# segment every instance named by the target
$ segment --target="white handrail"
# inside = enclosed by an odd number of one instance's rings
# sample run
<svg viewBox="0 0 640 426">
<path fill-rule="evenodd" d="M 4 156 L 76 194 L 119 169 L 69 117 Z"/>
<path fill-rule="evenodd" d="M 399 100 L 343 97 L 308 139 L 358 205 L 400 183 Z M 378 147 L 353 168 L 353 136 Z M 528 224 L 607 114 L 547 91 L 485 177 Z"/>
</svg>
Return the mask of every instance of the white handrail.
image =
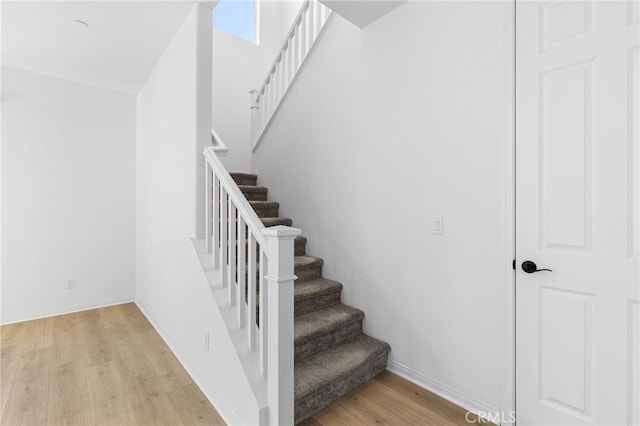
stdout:
<svg viewBox="0 0 640 426">
<path fill-rule="evenodd" d="M 226 155 L 228 152 L 228 148 L 221 138 L 213 128 L 211 128 L 212 142 L 213 150 L 219 154 L 217 155 Z"/>
<path fill-rule="evenodd" d="M 240 190 L 237 185 L 215 153 L 215 147 L 207 147 L 204 152 L 204 156 L 225 189 L 249 227 L 252 230 L 257 241 L 262 246 L 266 246 L 267 242 L 262 233 L 266 228 Z"/>
<path fill-rule="evenodd" d="M 285 96 L 315 44 L 332 12 L 318 0 L 306 0 L 303 4 L 290 29 L 263 82 L 259 88 L 251 91 L 251 101 L 252 117 L 251 121 L 253 150 L 255 150 Z"/>
<path fill-rule="evenodd" d="M 306 0 L 301 7 L 299 11 L 294 20 L 292 25 L 284 39 L 282 45 L 272 63 L 269 67 L 267 75 L 260 86 L 259 85 L 258 93 L 263 93 L 264 89 L 276 66 L 278 61 L 281 59 L 283 51 L 285 51 L 289 42 L 293 38 L 295 30 L 299 24 L 301 20 L 303 15 L 309 7 L 310 1 Z"/>
</svg>

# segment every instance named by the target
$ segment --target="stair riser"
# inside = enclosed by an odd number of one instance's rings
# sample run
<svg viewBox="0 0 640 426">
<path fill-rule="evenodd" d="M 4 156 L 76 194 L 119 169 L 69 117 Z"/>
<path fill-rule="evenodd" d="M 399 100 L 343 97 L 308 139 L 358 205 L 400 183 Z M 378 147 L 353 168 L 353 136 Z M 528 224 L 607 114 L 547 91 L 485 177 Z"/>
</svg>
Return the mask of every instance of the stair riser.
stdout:
<svg viewBox="0 0 640 426">
<path fill-rule="evenodd" d="M 234 181 L 235 181 L 237 185 L 252 186 L 257 186 L 257 179 L 245 178 L 235 178 Z"/>
<path fill-rule="evenodd" d="M 300 282 L 320 278 L 322 274 L 322 264 L 317 264 L 317 266 L 315 265 L 300 267 L 294 267 L 294 274 L 299 277 L 295 282 Z M 260 274 L 259 266 L 256 266 L 256 273 L 258 277 Z M 257 253 L 257 260 L 259 260 L 259 253 Z"/>
<path fill-rule="evenodd" d="M 268 205 L 264 206 L 253 206 L 254 211 L 255 211 L 259 218 L 276 217 L 280 216 L 279 215 L 279 206 L 277 205 Z"/>
<path fill-rule="evenodd" d="M 237 185 L 253 186 L 257 186 L 257 177 L 247 176 L 242 175 L 242 176 L 231 174 L 231 175 L 233 179 Z"/>
<path fill-rule="evenodd" d="M 341 292 L 340 290 L 333 292 L 308 299 L 296 301 L 294 307 L 294 316 L 298 316 L 302 315 L 321 309 L 334 305 L 340 302 Z"/>
<path fill-rule="evenodd" d="M 294 256 L 304 256 L 306 253 L 306 240 L 304 239 L 296 239 L 294 242 Z"/>
<path fill-rule="evenodd" d="M 358 386 L 366 382 L 386 369 L 388 358 L 388 352 L 379 355 L 357 370 L 352 372 L 349 376 L 342 378 L 324 387 L 318 392 L 311 395 L 303 400 L 295 401 L 295 420 L 296 424 L 300 423 L 330 403 L 336 400 Z"/>
<path fill-rule="evenodd" d="M 267 193 L 263 193 L 249 192 L 242 191 L 248 201 L 267 201 Z"/>
<path fill-rule="evenodd" d="M 306 241 L 304 240 L 297 240 L 297 238 L 294 242 L 294 256 L 304 256 L 306 253 Z M 256 248 L 256 260 L 259 260 L 260 253 Z M 246 243 L 245 246 L 246 253 L 248 253 L 248 243 Z"/>
<path fill-rule="evenodd" d="M 336 304 L 340 302 L 340 291 L 320 296 L 315 298 L 298 301 L 294 302 L 294 316 L 298 316 L 306 314 L 316 310 L 325 308 Z M 259 305 L 258 307 L 257 313 L 259 313 Z M 259 301 L 259 295 L 258 297 L 258 303 Z"/>
<path fill-rule="evenodd" d="M 294 268 L 294 274 L 298 277 L 295 282 L 301 282 L 310 280 L 314 279 L 318 279 L 322 277 L 322 265 L 317 266 L 307 267 L 303 268 L 305 269 L 299 268 Z"/>
<path fill-rule="evenodd" d="M 295 344 L 295 361 L 301 360 L 312 354 L 320 352 L 331 347 L 339 344 L 361 333 L 362 331 L 362 320 L 357 320 L 342 325 L 337 329 L 325 334 L 313 338 L 304 342 L 298 343 Z"/>
</svg>

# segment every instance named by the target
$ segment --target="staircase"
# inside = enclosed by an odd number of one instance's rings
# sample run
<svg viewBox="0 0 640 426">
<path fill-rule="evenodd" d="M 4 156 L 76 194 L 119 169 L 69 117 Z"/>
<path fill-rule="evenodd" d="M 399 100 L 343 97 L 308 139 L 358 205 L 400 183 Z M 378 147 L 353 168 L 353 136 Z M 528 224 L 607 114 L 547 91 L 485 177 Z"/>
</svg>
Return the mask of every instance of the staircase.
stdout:
<svg viewBox="0 0 640 426">
<path fill-rule="evenodd" d="M 295 382 L 294 386 L 295 404 L 295 422 L 299 423 L 348 392 L 386 369 L 390 346 L 386 343 L 363 334 L 362 327 L 364 312 L 341 303 L 342 284 L 322 277 L 323 259 L 306 254 L 306 237 L 297 236 L 294 245 L 295 251 L 294 270 L 297 277 L 294 287 L 294 312 Z M 257 187 L 257 175 L 242 173 L 231 173 L 232 177 L 260 219 L 266 227 L 279 225 L 292 226 L 292 219 L 279 217 L 279 203 L 267 200 L 268 188 Z"/>
</svg>

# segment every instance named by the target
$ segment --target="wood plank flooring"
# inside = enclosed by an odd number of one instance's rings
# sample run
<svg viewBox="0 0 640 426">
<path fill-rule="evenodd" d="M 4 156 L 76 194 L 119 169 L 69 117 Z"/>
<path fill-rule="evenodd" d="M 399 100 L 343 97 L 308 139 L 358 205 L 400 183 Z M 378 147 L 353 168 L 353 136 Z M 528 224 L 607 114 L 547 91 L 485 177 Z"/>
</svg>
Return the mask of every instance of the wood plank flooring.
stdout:
<svg viewBox="0 0 640 426">
<path fill-rule="evenodd" d="M 224 422 L 134 303 L 8 325 L 0 326 L 0 426 L 29 425 L 71 425 L 75 426 L 108 425 L 223 425 Z M 469 425 L 465 410 L 390 372 L 384 372 L 303 422 L 303 426 L 366 425 L 438 425 L 446 426 Z"/>
<path fill-rule="evenodd" d="M 0 330 L 0 424 L 8 426 L 21 425 L 75 425 L 79 426 L 104 425 L 220 425 L 224 422 L 135 304 L 131 303 L 110 307 L 2 326 Z"/>
<path fill-rule="evenodd" d="M 473 415 L 462 408 L 433 393 L 422 388 L 403 378 L 386 370 L 366 383 L 355 389 L 300 424 L 300 426 L 370 425 L 412 425 L 457 426 L 475 424 L 492 425 Z"/>
</svg>

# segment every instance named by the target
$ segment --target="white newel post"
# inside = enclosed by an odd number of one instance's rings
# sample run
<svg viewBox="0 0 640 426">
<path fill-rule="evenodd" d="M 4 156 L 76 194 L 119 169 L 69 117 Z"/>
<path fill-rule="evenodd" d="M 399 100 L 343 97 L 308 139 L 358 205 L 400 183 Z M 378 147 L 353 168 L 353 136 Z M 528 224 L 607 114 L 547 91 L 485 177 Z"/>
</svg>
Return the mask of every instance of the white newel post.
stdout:
<svg viewBox="0 0 640 426">
<path fill-rule="evenodd" d="M 213 248 L 212 252 L 213 260 L 214 270 L 218 270 L 220 262 L 220 216 L 220 184 L 218 176 L 213 172 L 213 219 L 212 223 L 213 231 Z"/>
<path fill-rule="evenodd" d="M 251 107 L 250 105 L 251 113 L 251 141 L 253 145 L 256 141 L 261 132 L 260 125 L 260 109 L 258 100 L 258 96 L 259 92 L 254 89 L 249 92 L 251 97 Z"/>
<path fill-rule="evenodd" d="M 294 285 L 295 278 L 294 271 L 294 238 L 302 233 L 299 229 L 282 226 L 276 226 L 264 229 L 263 234 L 267 241 L 268 262 L 266 279 L 268 288 L 267 295 L 267 325 L 268 345 L 267 368 L 269 419 L 269 424 L 285 426 L 294 424 Z"/>
</svg>

